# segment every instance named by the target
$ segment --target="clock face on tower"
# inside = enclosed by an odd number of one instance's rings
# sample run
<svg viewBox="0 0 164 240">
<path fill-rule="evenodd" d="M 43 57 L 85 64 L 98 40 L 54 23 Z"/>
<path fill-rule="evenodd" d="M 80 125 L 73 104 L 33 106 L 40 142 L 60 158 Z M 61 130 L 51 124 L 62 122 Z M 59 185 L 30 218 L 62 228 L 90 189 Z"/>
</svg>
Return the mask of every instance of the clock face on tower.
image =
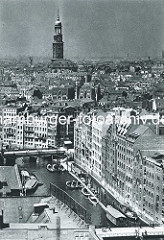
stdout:
<svg viewBox="0 0 164 240">
<path fill-rule="evenodd" d="M 62 42 L 62 35 L 55 35 L 54 37 L 54 41 L 58 42 Z"/>
</svg>

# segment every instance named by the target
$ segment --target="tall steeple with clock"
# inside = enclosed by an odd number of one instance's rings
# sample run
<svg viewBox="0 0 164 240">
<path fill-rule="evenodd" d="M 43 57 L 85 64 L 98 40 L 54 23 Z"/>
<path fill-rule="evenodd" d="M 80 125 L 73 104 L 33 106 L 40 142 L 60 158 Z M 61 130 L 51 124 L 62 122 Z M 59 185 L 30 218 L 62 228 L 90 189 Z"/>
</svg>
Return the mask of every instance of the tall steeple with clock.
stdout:
<svg viewBox="0 0 164 240">
<path fill-rule="evenodd" d="M 53 59 L 63 59 L 63 46 L 62 31 L 62 24 L 60 20 L 59 13 L 58 11 L 57 21 L 55 22 L 55 26 L 54 28 L 55 32 L 54 36 L 53 49 Z"/>
<path fill-rule="evenodd" d="M 63 55 L 64 49 L 64 47 L 62 31 L 62 24 L 59 17 L 59 12 L 58 10 L 57 19 L 55 23 L 54 32 L 54 40 L 52 45 L 53 49 L 53 57 L 51 60 L 51 64 L 49 65 L 53 70 L 54 71 L 66 70 L 77 71 L 78 68 L 76 63 L 75 63 L 68 59 L 64 59 L 64 53 Z"/>
</svg>

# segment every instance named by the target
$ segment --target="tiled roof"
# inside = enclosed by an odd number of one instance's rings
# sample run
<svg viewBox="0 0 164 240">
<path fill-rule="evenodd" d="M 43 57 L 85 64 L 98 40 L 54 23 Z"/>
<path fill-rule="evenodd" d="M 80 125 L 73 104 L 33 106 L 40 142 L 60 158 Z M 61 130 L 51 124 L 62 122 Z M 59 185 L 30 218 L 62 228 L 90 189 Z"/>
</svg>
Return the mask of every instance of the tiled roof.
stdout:
<svg viewBox="0 0 164 240">
<path fill-rule="evenodd" d="M 143 134 L 148 128 L 147 126 L 141 125 L 137 126 L 139 125 L 131 125 L 129 131 L 128 130 L 127 135 L 134 136 L 135 137 L 136 136 L 137 137 Z"/>
<path fill-rule="evenodd" d="M 163 135 L 159 136 L 159 135 L 152 134 L 152 136 L 142 136 L 142 137 L 139 142 L 138 141 L 135 145 L 135 149 L 136 148 L 145 152 L 147 154 L 145 155 L 152 156 L 157 152 L 161 154 L 163 152 L 164 148 L 164 137 Z"/>
</svg>

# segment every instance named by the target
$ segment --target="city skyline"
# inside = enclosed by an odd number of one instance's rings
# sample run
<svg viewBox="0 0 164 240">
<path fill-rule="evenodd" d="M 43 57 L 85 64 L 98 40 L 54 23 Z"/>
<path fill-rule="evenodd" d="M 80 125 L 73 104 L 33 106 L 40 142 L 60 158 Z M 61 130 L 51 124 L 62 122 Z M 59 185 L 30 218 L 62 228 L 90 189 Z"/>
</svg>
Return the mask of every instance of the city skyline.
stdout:
<svg viewBox="0 0 164 240">
<path fill-rule="evenodd" d="M 151 0 L 115 0 L 86 0 L 82 1 L 64 0 L 40 0 L 28 1 L 22 0 L 6 1 L 2 0 L 0 4 L 0 18 L 1 22 L 0 31 L 0 56 L 3 57 L 9 56 L 16 57 L 21 55 L 26 56 L 38 56 L 52 58 L 52 46 L 54 30 L 54 26 L 57 16 L 57 11 L 58 5 L 60 10 L 60 17 L 63 27 L 64 49 L 64 58 L 76 59 L 74 58 L 85 59 L 122 57 L 136 58 L 152 57 L 160 56 L 164 47 L 164 29 L 163 25 L 164 17 L 164 1 L 160 0 L 155 1 Z"/>
</svg>

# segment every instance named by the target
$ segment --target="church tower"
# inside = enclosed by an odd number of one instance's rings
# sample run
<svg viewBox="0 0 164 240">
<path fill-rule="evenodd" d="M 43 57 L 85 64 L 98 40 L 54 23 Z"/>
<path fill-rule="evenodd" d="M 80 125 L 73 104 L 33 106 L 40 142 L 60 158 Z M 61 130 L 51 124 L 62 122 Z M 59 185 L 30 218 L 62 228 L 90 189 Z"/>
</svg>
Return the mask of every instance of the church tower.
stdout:
<svg viewBox="0 0 164 240">
<path fill-rule="evenodd" d="M 62 33 L 62 24 L 59 17 L 59 13 L 58 12 L 57 22 L 56 20 L 54 29 L 55 33 L 54 35 L 53 50 L 53 59 L 63 59 L 63 43 L 62 36 L 63 38 Z"/>
<path fill-rule="evenodd" d="M 69 70 L 74 71 L 76 72 L 78 68 L 77 64 L 68 59 L 64 59 L 64 53 L 63 55 L 64 49 L 64 47 L 62 31 L 62 24 L 60 20 L 59 13 L 59 11 L 58 10 L 57 19 L 55 23 L 54 32 L 54 40 L 52 44 L 53 52 L 53 59 L 52 57 L 50 67 L 54 70 L 52 71 Z"/>
</svg>

